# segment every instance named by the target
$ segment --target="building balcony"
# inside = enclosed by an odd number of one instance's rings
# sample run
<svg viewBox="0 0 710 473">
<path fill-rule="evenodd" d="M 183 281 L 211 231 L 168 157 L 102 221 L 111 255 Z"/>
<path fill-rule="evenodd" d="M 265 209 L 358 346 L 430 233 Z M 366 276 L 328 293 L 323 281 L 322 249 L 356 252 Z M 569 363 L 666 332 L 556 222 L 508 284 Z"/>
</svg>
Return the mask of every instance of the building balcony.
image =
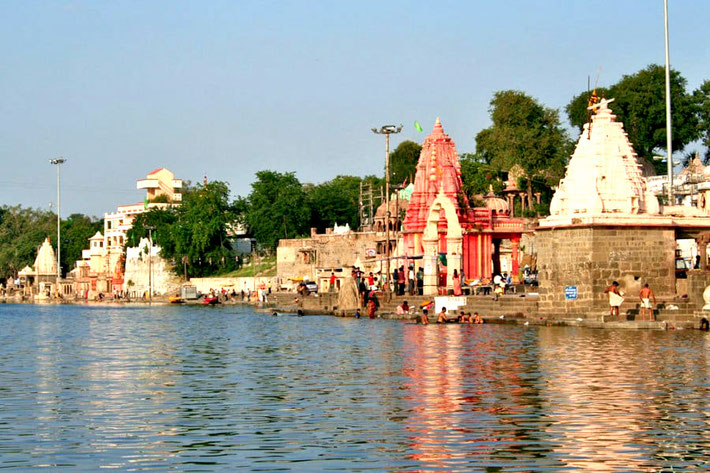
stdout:
<svg viewBox="0 0 710 473">
<path fill-rule="evenodd" d="M 141 179 L 137 181 L 137 189 L 156 189 L 160 188 L 160 181 L 157 179 Z"/>
</svg>

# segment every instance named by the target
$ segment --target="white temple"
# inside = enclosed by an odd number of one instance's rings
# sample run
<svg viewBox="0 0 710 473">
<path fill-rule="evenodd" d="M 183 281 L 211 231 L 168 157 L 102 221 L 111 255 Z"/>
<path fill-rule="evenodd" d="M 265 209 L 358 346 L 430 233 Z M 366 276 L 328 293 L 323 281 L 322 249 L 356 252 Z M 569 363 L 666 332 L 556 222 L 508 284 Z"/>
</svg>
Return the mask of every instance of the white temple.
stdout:
<svg viewBox="0 0 710 473">
<path fill-rule="evenodd" d="M 639 162 L 621 122 L 617 122 L 607 104 L 612 101 L 603 99 L 595 107 L 597 109 L 590 123 L 585 124 L 574 153 L 569 163 L 565 177 L 560 183 L 551 204 L 551 215 L 570 214 L 592 214 L 611 213 L 634 214 L 659 214 L 659 206 L 657 198 L 649 191 Z"/>
<path fill-rule="evenodd" d="M 55 280 L 57 273 L 57 263 L 55 253 L 50 242 L 49 238 L 46 238 L 38 251 L 34 264 L 34 272 L 39 281 L 50 280 Z"/>
<path fill-rule="evenodd" d="M 592 107 L 594 112 L 591 122 L 585 125 L 574 152 L 567 167 L 565 177 L 561 180 L 550 205 L 550 216 L 540 222 L 540 226 L 555 226 L 561 224 L 589 222 L 601 220 L 607 222 L 620 219 L 625 221 L 660 215 L 661 211 L 657 197 L 649 190 L 647 182 L 642 170 L 642 165 L 635 153 L 621 122 L 617 122 L 607 104 L 613 100 L 603 99 Z"/>
</svg>

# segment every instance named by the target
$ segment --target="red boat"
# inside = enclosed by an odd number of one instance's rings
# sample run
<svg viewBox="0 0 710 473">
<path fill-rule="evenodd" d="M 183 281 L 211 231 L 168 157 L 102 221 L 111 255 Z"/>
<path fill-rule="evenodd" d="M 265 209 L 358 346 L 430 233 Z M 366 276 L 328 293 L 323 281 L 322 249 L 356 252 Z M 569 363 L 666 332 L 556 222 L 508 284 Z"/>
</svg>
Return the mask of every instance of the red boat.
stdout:
<svg viewBox="0 0 710 473">
<path fill-rule="evenodd" d="M 208 305 L 213 305 L 218 304 L 220 303 L 218 297 L 214 296 L 205 296 L 203 300 L 203 304 Z"/>
</svg>

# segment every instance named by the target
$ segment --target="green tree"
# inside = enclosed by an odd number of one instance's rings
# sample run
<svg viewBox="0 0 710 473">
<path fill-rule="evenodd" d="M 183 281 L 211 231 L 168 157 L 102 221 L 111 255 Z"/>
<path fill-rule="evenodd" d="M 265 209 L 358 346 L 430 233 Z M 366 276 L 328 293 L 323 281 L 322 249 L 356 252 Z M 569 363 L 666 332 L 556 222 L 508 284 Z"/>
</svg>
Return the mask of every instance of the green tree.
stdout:
<svg viewBox="0 0 710 473">
<path fill-rule="evenodd" d="M 477 152 L 483 160 L 498 169 L 508 170 L 517 163 L 525 172 L 527 196 L 530 208 L 534 208 L 533 191 L 533 182 L 541 183 L 548 187 L 556 184 L 563 175 L 566 162 L 572 148 L 572 143 L 560 123 L 557 111 L 543 106 L 531 97 L 520 91 L 508 90 L 494 93 L 490 109 L 493 125 L 479 132 L 476 138 Z"/>
<path fill-rule="evenodd" d="M 565 108 L 570 124 L 578 129 L 581 134 L 583 127 L 590 119 L 591 115 L 591 111 L 587 108 L 589 103 L 590 95 L 590 91 L 584 91 L 574 97 Z M 609 89 L 601 87 L 595 88 L 598 98 L 607 98 L 611 97 Z"/>
<path fill-rule="evenodd" d="M 652 163 L 658 172 L 664 172 L 666 165 L 652 159 L 657 150 L 666 150 L 665 67 L 652 64 L 634 74 L 623 76 L 620 81 L 606 89 L 606 97 L 615 99 L 609 106 L 620 121 L 622 121 L 637 154 Z M 677 71 L 671 69 L 671 93 L 673 134 L 672 146 L 675 151 L 682 151 L 686 145 L 700 137 L 700 131 L 698 119 L 698 98 L 686 92 L 687 80 Z M 588 94 L 583 93 L 573 98 L 566 108 L 570 122 L 581 130 L 587 119 L 581 112 L 581 107 Z"/>
<path fill-rule="evenodd" d="M 25 208 L 18 206 L 3 206 L 0 215 L 0 277 L 16 276 L 18 271 L 27 265 L 33 266 L 38 250 L 45 238 L 49 237 L 56 249 L 56 238 L 51 238 L 56 232 L 56 214 L 40 209 Z"/>
<path fill-rule="evenodd" d="M 693 99 L 696 105 L 698 113 L 699 131 L 702 144 L 706 147 L 706 158 L 710 157 L 710 80 L 705 80 L 698 89 L 693 92 Z"/>
<path fill-rule="evenodd" d="M 88 239 L 98 232 L 103 230 L 103 220 L 98 220 L 79 213 L 74 213 L 61 222 L 61 236 L 62 242 L 60 259 L 63 273 L 73 269 L 77 261 L 81 259 L 83 250 L 88 248 L 89 243 Z"/>
<path fill-rule="evenodd" d="M 483 204 L 479 197 L 487 194 L 492 186 L 494 193 L 499 195 L 505 186 L 501 176 L 501 172 L 485 161 L 481 156 L 475 154 L 465 153 L 459 157 L 461 168 L 461 175 L 464 192 L 473 206 L 482 206 Z"/>
<path fill-rule="evenodd" d="M 174 255 L 175 240 L 172 234 L 173 226 L 176 222 L 178 218 L 178 213 L 175 208 L 161 208 L 153 207 L 149 211 L 137 215 L 133 222 L 131 229 L 126 233 L 126 247 L 135 247 L 139 246 L 141 238 L 149 238 L 148 226 L 153 228 L 151 236 L 155 245 L 161 247 L 161 256 Z"/>
<path fill-rule="evenodd" d="M 311 212 L 310 226 L 315 228 L 320 232 L 324 232 L 326 228 L 332 227 L 335 223 L 342 224 L 348 223 L 355 230 L 359 224 L 359 197 L 361 178 L 353 176 L 338 176 L 331 180 L 315 186 L 304 186 L 307 196 L 307 202 Z"/>
<path fill-rule="evenodd" d="M 390 153 L 390 182 L 393 187 L 402 184 L 406 179 L 409 183 L 413 182 L 416 172 L 416 168 L 422 148 L 419 144 L 413 141 L 407 140 L 400 143 L 394 151 Z"/>
<path fill-rule="evenodd" d="M 213 275 L 232 270 L 237 266 L 227 233 L 228 229 L 236 220 L 234 208 L 229 199 L 229 187 L 225 182 L 213 181 L 206 184 L 196 186 L 183 194 L 183 200 L 179 206 L 165 209 L 154 209 L 137 217 L 127 236 L 127 246 L 137 246 L 141 238 L 148 238 L 148 226 L 154 227 L 152 234 L 154 243 L 161 248 L 160 253 L 162 257 L 169 261 L 176 273 L 181 273 L 184 266 L 189 277 Z"/>
<path fill-rule="evenodd" d="M 279 238 L 293 238 L 307 233 L 311 215 L 305 190 L 293 173 L 279 173 L 274 171 L 264 170 L 256 173 L 257 180 L 252 183 L 252 190 L 247 199 L 247 208 L 245 214 L 245 222 L 258 243 L 267 248 L 274 249 L 278 246 Z"/>
</svg>

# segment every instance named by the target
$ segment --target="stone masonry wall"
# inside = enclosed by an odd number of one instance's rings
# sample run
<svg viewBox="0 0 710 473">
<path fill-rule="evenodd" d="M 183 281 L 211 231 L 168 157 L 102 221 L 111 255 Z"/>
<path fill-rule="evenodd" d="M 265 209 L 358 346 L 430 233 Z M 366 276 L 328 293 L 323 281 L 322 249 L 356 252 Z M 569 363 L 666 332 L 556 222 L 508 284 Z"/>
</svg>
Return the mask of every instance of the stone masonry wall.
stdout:
<svg viewBox="0 0 710 473">
<path fill-rule="evenodd" d="M 624 227 L 577 227 L 570 228 L 538 230 L 536 241 L 540 287 L 539 311 L 542 316 L 566 318 L 596 318 L 608 311 L 608 296 L 602 292 L 614 280 L 618 281 L 627 299 L 636 299 L 642 285 L 647 282 L 659 297 L 671 297 L 675 295 L 675 230 L 670 228 Z M 578 293 L 577 300 L 565 299 L 565 286 L 576 286 Z"/>
<path fill-rule="evenodd" d="M 341 235 L 335 234 L 319 234 L 311 238 L 280 240 L 277 250 L 277 274 L 281 279 L 296 278 L 307 276 L 312 279 L 316 279 L 315 268 L 335 268 L 353 265 L 358 258 L 362 263 L 367 259 L 366 250 L 377 247 L 377 241 L 375 232 L 361 233 L 356 231 Z"/>
</svg>

